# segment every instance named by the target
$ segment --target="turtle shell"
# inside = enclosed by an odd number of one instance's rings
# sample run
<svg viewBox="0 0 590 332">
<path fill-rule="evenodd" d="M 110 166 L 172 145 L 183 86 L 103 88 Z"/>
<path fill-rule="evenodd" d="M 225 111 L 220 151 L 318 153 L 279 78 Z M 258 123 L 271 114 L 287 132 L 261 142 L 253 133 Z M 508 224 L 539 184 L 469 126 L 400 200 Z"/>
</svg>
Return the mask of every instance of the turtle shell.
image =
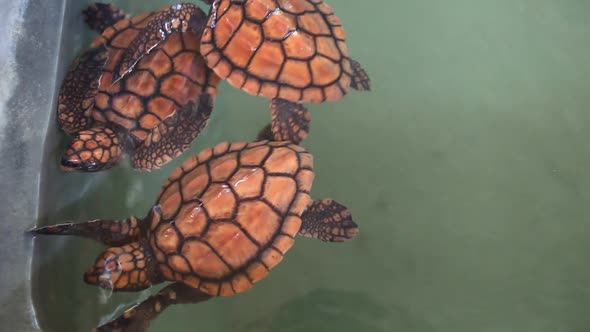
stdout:
<svg viewBox="0 0 590 332">
<path fill-rule="evenodd" d="M 252 143 L 222 143 L 186 160 L 182 165 L 174 170 L 164 185 L 150 216 L 149 242 L 162 274 L 167 280 L 181 281 L 213 296 L 229 296 L 249 289 L 253 284 L 266 276 L 269 270 L 279 263 L 292 245 L 302 222 L 300 217 L 311 201 L 309 194 L 313 180 L 313 157 L 303 148 L 288 142 L 274 142 L 263 141 Z"/>
<path fill-rule="evenodd" d="M 199 36 L 191 31 L 174 33 L 152 50 L 137 63 L 133 71 L 116 82 L 112 82 L 112 73 L 114 68 L 126 49 L 134 39 L 160 11 L 157 11 L 122 20 L 107 29 L 93 41 L 91 48 L 103 44 L 108 48 L 108 58 L 99 82 L 99 89 L 94 101 L 92 116 L 96 121 L 104 123 L 108 122 L 115 123 L 128 130 L 136 140 L 143 141 L 154 127 L 171 115 L 179 108 L 190 102 L 197 103 L 200 93 L 204 91 L 215 97 L 218 78 L 208 70 L 199 52 Z"/>
<path fill-rule="evenodd" d="M 318 103 L 323 101 L 340 99 L 347 93 L 353 74 L 347 47 L 345 43 L 346 35 L 340 20 L 329 5 L 319 0 L 248 0 L 244 1 L 216 0 L 212 5 L 209 19 L 201 40 L 201 51 L 207 63 L 221 78 L 253 95 L 261 95 L 267 98 L 280 98 L 293 102 L 306 101 Z"/>
</svg>

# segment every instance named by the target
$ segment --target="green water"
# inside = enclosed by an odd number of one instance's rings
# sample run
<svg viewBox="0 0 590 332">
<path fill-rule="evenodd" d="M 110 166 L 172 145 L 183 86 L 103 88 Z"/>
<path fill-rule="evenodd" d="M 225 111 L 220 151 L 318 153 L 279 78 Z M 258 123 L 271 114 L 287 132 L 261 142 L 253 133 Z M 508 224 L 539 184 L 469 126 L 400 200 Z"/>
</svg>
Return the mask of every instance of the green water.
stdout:
<svg viewBox="0 0 590 332">
<path fill-rule="evenodd" d="M 374 1 L 329 0 L 347 28 L 351 53 L 369 71 L 374 87 L 371 93 L 352 92 L 340 102 L 309 106 L 313 117 L 311 134 L 304 144 L 315 156 L 316 179 L 312 193 L 315 198 L 332 197 L 349 206 L 362 231 L 355 240 L 344 244 L 327 244 L 309 239 L 299 239 L 284 261 L 250 292 L 201 304 L 171 307 L 152 325 L 151 331 L 254 331 L 499 332 L 581 332 L 590 331 L 590 213 L 588 207 L 590 200 L 590 109 L 590 2 L 581 0 L 418 0 Z M 250 139 L 269 119 L 266 100 L 248 95 L 223 83 L 211 123 L 186 155 L 158 172 L 143 175 L 124 166 L 102 174 L 64 174 L 55 168 L 65 140 L 55 147 L 50 161 L 44 199 L 52 210 L 41 223 L 144 215 L 154 200 L 162 180 L 186 157 L 218 142 Z M 88 331 L 120 305 L 130 303 L 147 294 L 114 294 L 105 305 L 100 302 L 100 290 L 84 284 L 80 277 L 101 250 L 99 245 L 80 239 L 44 238 L 37 241 L 36 271 L 33 277 L 37 314 L 45 331 Z M 83 25 L 77 11 L 84 5 L 76 3 L 71 6 L 67 23 L 75 28 L 64 36 L 65 65 L 92 37 Z M 130 4 L 122 3 L 122 7 L 135 13 L 153 7 L 154 1 Z"/>
</svg>

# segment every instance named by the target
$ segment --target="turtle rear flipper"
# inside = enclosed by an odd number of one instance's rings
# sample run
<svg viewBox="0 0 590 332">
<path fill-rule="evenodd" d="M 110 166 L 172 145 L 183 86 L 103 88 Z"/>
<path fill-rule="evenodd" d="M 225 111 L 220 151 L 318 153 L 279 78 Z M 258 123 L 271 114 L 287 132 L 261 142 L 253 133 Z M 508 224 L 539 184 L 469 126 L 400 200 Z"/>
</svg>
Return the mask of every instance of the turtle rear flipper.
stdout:
<svg viewBox="0 0 590 332">
<path fill-rule="evenodd" d="M 118 246 L 137 241 L 141 235 L 140 225 L 141 221 L 134 217 L 131 217 L 124 220 L 95 220 L 79 223 L 66 223 L 35 228 L 29 231 L 31 234 L 46 235 L 72 235 L 84 237 L 96 240 L 110 246 Z"/>
<path fill-rule="evenodd" d="M 125 14 L 122 10 L 115 6 L 111 4 L 105 3 L 92 3 L 84 10 L 82 12 L 85 21 L 89 26 L 91 28 L 101 33 L 108 27 L 113 25 L 120 20 L 125 18 Z"/>
<path fill-rule="evenodd" d="M 60 90 L 58 102 L 58 121 L 63 130 L 71 134 L 90 128 L 94 122 L 91 116 L 94 105 L 94 99 L 97 93 L 99 86 L 99 79 L 102 74 L 103 68 L 107 60 L 107 49 L 104 44 L 100 44 L 95 47 L 90 48 L 83 52 L 74 62 L 66 76 Z"/>
<path fill-rule="evenodd" d="M 280 98 L 273 98 L 270 104 L 271 122 L 260 130 L 256 138 L 257 141 L 267 140 L 270 141 L 289 141 L 298 144 L 308 136 L 311 116 L 306 107 L 300 103 L 291 102 Z"/>
<path fill-rule="evenodd" d="M 342 242 L 350 239 L 358 233 L 358 227 L 352 219 L 350 211 L 344 206 L 330 199 L 315 200 L 302 215 L 302 224 L 298 234 L 302 236 L 316 238 L 323 241 L 330 242 Z"/>
<path fill-rule="evenodd" d="M 207 93 L 202 93 L 199 99 L 199 107 L 195 110 L 192 103 L 180 109 L 163 121 L 149 133 L 142 145 L 135 149 L 132 158 L 132 164 L 134 168 L 146 170 L 158 169 L 164 164 L 178 156 L 188 149 L 193 141 L 203 129 L 206 125 L 212 110 L 214 97 Z"/>
<path fill-rule="evenodd" d="M 200 291 L 181 282 L 176 282 L 162 289 L 156 294 L 128 309 L 121 315 L 95 329 L 96 332 L 113 332 L 117 331 L 134 332 L 142 332 L 146 331 L 152 321 L 164 310 L 169 306 L 175 304 L 182 304 L 195 303 L 205 301 L 212 297 Z"/>
<path fill-rule="evenodd" d="M 357 60 L 350 59 L 351 69 L 353 70 L 353 74 L 351 82 L 351 87 L 356 90 L 363 91 L 371 91 L 371 81 L 368 75 Z"/>
<path fill-rule="evenodd" d="M 271 125 L 272 124 L 268 124 L 262 128 L 258 133 L 256 138 L 255 141 L 263 141 L 267 140 L 270 141 L 274 141 L 274 136 L 272 132 Z"/>
<path fill-rule="evenodd" d="M 306 107 L 299 103 L 292 102 L 278 98 L 273 98 L 270 106 L 271 116 L 271 130 L 273 135 L 274 141 L 290 141 L 298 145 L 308 134 L 311 117 Z"/>
</svg>

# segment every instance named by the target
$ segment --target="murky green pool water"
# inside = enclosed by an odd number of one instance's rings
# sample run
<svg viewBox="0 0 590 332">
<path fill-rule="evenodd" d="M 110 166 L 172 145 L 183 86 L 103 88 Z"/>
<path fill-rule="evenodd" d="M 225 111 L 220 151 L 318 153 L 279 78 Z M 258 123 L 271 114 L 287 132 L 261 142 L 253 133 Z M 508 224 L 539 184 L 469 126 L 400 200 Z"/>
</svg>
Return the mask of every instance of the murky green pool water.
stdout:
<svg viewBox="0 0 590 332">
<path fill-rule="evenodd" d="M 199 304 L 169 308 L 152 326 L 151 331 L 276 331 L 525 332 L 582 332 L 590 330 L 590 207 L 590 20 L 590 2 L 547 0 L 423 0 L 369 1 L 329 0 L 346 27 L 353 56 L 363 63 L 373 79 L 372 93 L 351 92 L 343 101 L 309 106 L 313 117 L 311 136 L 303 143 L 315 156 L 316 179 L 313 190 L 314 198 L 332 197 L 348 205 L 362 231 L 354 241 L 335 246 L 300 238 L 285 260 L 249 293 Z M 186 155 L 156 172 L 144 175 L 124 166 L 102 174 L 61 173 L 56 166 L 64 141 L 53 153 L 47 171 L 44 202 L 50 209 L 42 224 L 145 214 L 153 202 L 162 181 L 186 156 L 221 141 L 249 140 L 269 119 L 266 100 L 247 95 L 223 83 L 211 123 Z M 103 305 L 99 289 L 83 284 L 81 274 L 93 262 L 101 247 L 89 241 L 69 238 L 42 238 L 37 241 L 33 280 L 37 315 L 46 331 L 88 331 L 101 319 L 106 319 L 121 304 L 128 304 L 148 294 L 115 294 Z M 65 66 L 94 36 L 83 24 L 78 14 L 85 2 L 70 4 L 62 46 Z M 115 1 L 133 14 L 160 4 L 164 1 Z"/>
</svg>

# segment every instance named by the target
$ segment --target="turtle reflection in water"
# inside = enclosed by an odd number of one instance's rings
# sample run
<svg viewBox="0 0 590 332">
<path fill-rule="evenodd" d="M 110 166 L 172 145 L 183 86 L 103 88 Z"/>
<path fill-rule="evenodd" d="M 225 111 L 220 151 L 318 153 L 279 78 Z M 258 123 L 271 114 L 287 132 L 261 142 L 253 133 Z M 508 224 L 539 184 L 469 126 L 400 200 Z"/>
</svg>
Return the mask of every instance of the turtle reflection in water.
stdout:
<svg viewBox="0 0 590 332">
<path fill-rule="evenodd" d="M 173 171 L 163 186 L 156 202 L 145 218 L 131 217 L 121 221 L 97 220 L 81 223 L 40 227 L 31 231 L 36 234 L 75 235 L 91 238 L 110 246 L 84 275 L 85 282 L 110 288 L 115 291 L 138 291 L 165 281 L 174 282 L 143 302 L 128 310 L 118 318 L 98 328 L 99 331 L 144 331 L 152 319 L 170 304 L 200 302 L 216 296 L 228 296 L 248 290 L 282 260 L 297 235 L 311 237 L 330 242 L 340 242 L 351 238 L 359 232 L 347 208 L 330 199 L 311 201 L 310 192 L 314 176 L 312 155 L 303 148 L 290 142 L 276 142 L 263 140 L 252 143 L 221 143 L 189 158 Z"/>
</svg>

